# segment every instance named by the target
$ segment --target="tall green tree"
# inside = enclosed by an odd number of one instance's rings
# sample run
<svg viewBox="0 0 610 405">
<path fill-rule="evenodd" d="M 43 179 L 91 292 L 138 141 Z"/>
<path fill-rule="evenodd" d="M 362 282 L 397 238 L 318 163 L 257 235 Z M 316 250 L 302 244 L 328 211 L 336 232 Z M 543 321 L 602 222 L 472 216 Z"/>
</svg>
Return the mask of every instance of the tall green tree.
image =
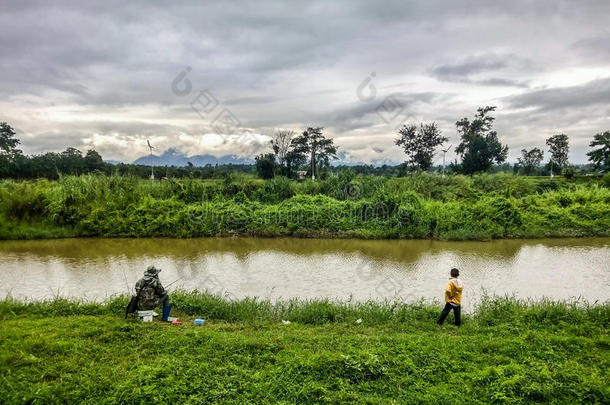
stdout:
<svg viewBox="0 0 610 405">
<path fill-rule="evenodd" d="M 304 156 L 309 156 L 312 179 L 319 177 L 319 170 L 320 166 L 324 166 L 328 167 L 331 158 L 336 158 L 337 149 L 334 145 L 333 140 L 325 137 L 322 131 L 324 127 L 310 127 L 300 135 L 292 139 L 291 144 L 291 149 L 295 157 Z"/>
<path fill-rule="evenodd" d="M 68 147 L 67 149 L 59 154 L 59 158 L 57 164 L 59 171 L 64 174 L 80 175 L 80 174 L 84 173 L 84 168 L 85 168 L 83 156 L 81 151 L 77 149 L 72 147 Z"/>
<path fill-rule="evenodd" d="M 547 146 L 549 146 L 550 159 L 549 164 L 553 167 L 560 169 L 562 169 L 568 166 L 569 140 L 568 136 L 564 134 L 556 134 L 547 139 L 546 142 Z"/>
<path fill-rule="evenodd" d="M 105 164 L 101 156 L 97 151 L 93 150 L 88 150 L 84 158 L 84 166 L 86 172 L 92 172 L 98 170 L 103 171 Z M 192 168 L 192 162 L 191 165 Z"/>
<path fill-rule="evenodd" d="M 13 157 L 17 155 L 21 155 L 22 151 L 16 148 L 20 144 L 20 140 L 16 136 L 14 129 L 6 122 L 0 122 L 0 153 Z"/>
<path fill-rule="evenodd" d="M 599 133 L 595 135 L 589 146 L 594 149 L 587 153 L 587 156 L 589 156 L 589 161 L 595 164 L 596 168 L 601 169 L 605 171 L 610 171 L 610 131 L 606 131 L 603 133 Z"/>
<path fill-rule="evenodd" d="M 467 174 L 472 174 L 477 172 L 488 171 L 494 163 L 501 163 L 506 160 L 508 153 L 508 146 L 500 143 L 497 136 L 497 132 L 493 130 L 493 121 L 496 119 L 489 114 L 497 108 L 494 106 L 489 106 L 482 108 L 478 108 L 475 118 L 471 121 L 467 118 L 463 118 L 455 123 L 459 134 L 460 134 L 461 142 L 456 149 L 456 153 L 460 156 L 462 161 L 460 167 L 461 171 Z"/>
<path fill-rule="evenodd" d="M 304 153 L 291 147 L 286 154 L 285 159 L 285 164 L 286 166 L 285 170 L 285 174 L 287 177 L 294 178 L 296 175 L 296 170 L 306 164 L 307 160 L 307 155 Z"/>
<path fill-rule="evenodd" d="M 522 149 L 521 152 L 522 156 L 518 160 L 519 164 L 523 166 L 524 171 L 526 174 L 530 174 L 539 166 L 543 159 L 543 151 L 538 148 L 534 148 L 530 150 Z"/>
<path fill-rule="evenodd" d="M 425 171 L 429 169 L 432 165 L 432 161 L 436 147 L 447 141 L 448 137 L 443 137 L 436 123 L 422 124 L 418 125 L 414 124 L 404 125 L 399 131 L 399 136 L 395 141 L 395 145 L 402 147 L 407 157 L 407 164 L 420 170 Z"/>
<path fill-rule="evenodd" d="M 275 155 L 272 153 L 268 153 L 266 154 L 262 154 L 255 157 L 256 167 L 257 173 L 260 178 L 265 179 L 270 179 L 274 177 L 275 165 Z"/>
</svg>

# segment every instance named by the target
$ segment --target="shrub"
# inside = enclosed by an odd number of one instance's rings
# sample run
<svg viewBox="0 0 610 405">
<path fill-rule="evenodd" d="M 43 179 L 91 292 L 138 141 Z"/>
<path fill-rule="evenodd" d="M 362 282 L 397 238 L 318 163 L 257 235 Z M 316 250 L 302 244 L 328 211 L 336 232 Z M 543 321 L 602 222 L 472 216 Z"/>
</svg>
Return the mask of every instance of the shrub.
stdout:
<svg viewBox="0 0 610 405">
<path fill-rule="evenodd" d="M 576 172 L 574 168 L 572 167 L 566 167 L 563 171 L 562 173 L 565 178 L 568 179 L 573 179 L 575 176 Z"/>
<path fill-rule="evenodd" d="M 0 212 L 4 214 L 7 219 L 28 220 L 35 218 L 39 218 L 45 214 L 48 203 L 48 199 L 41 190 L 45 187 L 46 182 L 38 185 L 28 182 L 19 183 L 9 182 L 4 182 L 0 188 Z"/>
<path fill-rule="evenodd" d="M 253 196 L 256 200 L 266 203 L 277 203 L 290 198 L 296 194 L 293 187 L 294 183 L 289 179 L 283 176 L 278 176 L 264 183 L 263 187 L 258 189 Z"/>
<path fill-rule="evenodd" d="M 603 176 L 603 178 L 602 183 L 605 187 L 610 188 L 610 171 Z"/>
</svg>

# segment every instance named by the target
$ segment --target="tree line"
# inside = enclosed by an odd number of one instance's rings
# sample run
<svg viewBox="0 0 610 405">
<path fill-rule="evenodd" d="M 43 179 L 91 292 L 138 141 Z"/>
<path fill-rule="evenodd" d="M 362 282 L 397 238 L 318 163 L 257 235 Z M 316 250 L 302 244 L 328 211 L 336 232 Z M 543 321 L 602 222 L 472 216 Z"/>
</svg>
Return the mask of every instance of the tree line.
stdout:
<svg viewBox="0 0 610 405">
<path fill-rule="evenodd" d="M 331 166 L 331 161 L 337 158 L 337 149 L 332 139 L 325 137 L 323 127 L 309 127 L 300 134 L 293 130 L 280 130 L 275 133 L 270 143 L 270 151 L 256 156 L 254 165 L 207 165 L 203 167 L 156 167 L 158 177 L 227 178 L 233 172 L 257 173 L 259 177 L 266 179 L 276 176 L 283 176 L 291 178 L 307 177 L 318 179 L 349 168 L 357 173 L 392 176 L 401 176 L 413 171 L 429 171 L 442 169 L 433 165 L 433 158 L 437 152 L 449 139 L 442 134 L 435 122 L 406 124 L 401 127 L 394 142 L 406 154 L 405 162 L 398 166 L 385 165 L 380 167 L 369 165 L 347 166 Z M 523 149 L 517 163 L 512 166 L 506 162 L 509 146 L 501 143 L 493 127 L 495 106 L 487 106 L 478 109 L 473 119 L 463 118 L 456 122 L 456 128 L 461 140 L 455 149 L 458 158 L 449 164 L 448 169 L 452 173 L 472 174 L 480 172 L 507 171 L 526 175 L 563 174 L 569 177 L 575 173 L 568 160 L 569 138 L 564 134 L 557 134 L 546 139 L 549 156 L 548 162 L 543 166 L 544 153 L 541 148 Z M 85 153 L 71 147 L 60 153 L 50 152 L 26 157 L 19 148 L 20 142 L 13 128 L 7 122 L 0 122 L 0 178 L 41 178 L 56 179 L 61 175 L 77 175 L 96 172 L 107 174 L 133 175 L 144 178 L 149 176 L 150 166 L 119 163 L 115 165 L 105 162 L 97 151 L 89 150 Z M 604 173 L 610 170 L 610 130 L 595 135 L 590 143 L 592 150 L 586 153 L 593 168 Z"/>
<path fill-rule="evenodd" d="M 271 141 L 272 153 L 261 154 L 255 158 L 258 175 L 263 178 L 271 178 L 277 174 L 295 178 L 295 169 L 306 168 L 307 174 L 314 178 L 319 177 L 320 170 L 328 169 L 330 159 L 335 158 L 337 151 L 332 140 L 323 136 L 323 127 L 310 127 L 297 137 L 293 130 L 279 130 Z M 494 117 L 490 114 L 496 110 L 495 106 L 487 106 L 478 109 L 474 119 L 463 118 L 456 122 L 456 128 L 461 140 L 455 150 L 460 160 L 452 162 L 449 167 L 453 173 L 471 174 L 490 171 L 494 165 L 505 164 L 508 154 L 509 147 L 499 141 L 497 132 L 493 128 Z M 407 157 L 400 173 L 412 171 L 429 171 L 433 166 L 433 159 L 438 148 L 448 142 L 448 138 L 442 135 L 436 122 L 419 124 L 411 123 L 403 125 L 398 131 L 398 137 L 394 140 L 395 145 L 402 148 Z M 564 134 L 556 134 L 545 140 L 549 149 L 550 157 L 544 171 L 557 174 L 573 175 L 574 169 L 570 167 L 568 160 L 569 146 L 569 137 Z M 610 169 L 610 130 L 595 135 L 589 146 L 595 148 L 586 154 L 596 169 L 606 172 Z M 513 166 L 513 172 L 528 175 L 540 173 L 544 152 L 537 147 L 530 150 L 523 149 L 516 165 Z"/>
<path fill-rule="evenodd" d="M 150 166 L 120 163 L 115 164 L 104 162 L 100 154 L 94 150 L 89 150 L 84 153 L 74 147 L 69 147 L 63 152 L 49 152 L 42 154 L 27 156 L 18 148 L 20 141 L 16 136 L 14 129 L 4 121 L 0 125 L 0 178 L 28 179 L 45 178 L 56 181 L 61 175 L 77 175 L 95 173 L 109 175 L 113 174 L 134 176 L 142 178 L 149 178 L 151 170 Z M 234 172 L 255 173 L 255 167 L 251 165 L 208 165 L 201 167 L 195 167 L 191 165 L 184 167 L 154 167 L 155 173 L 159 178 L 184 178 L 188 177 L 203 179 L 230 177 Z"/>
</svg>

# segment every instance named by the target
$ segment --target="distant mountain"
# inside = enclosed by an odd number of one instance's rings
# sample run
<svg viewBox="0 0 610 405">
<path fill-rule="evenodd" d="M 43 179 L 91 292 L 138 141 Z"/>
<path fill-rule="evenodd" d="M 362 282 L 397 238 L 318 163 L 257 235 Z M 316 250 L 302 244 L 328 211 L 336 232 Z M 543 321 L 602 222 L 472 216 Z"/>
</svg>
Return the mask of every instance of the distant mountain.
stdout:
<svg viewBox="0 0 610 405">
<path fill-rule="evenodd" d="M 392 166 L 400 164 L 402 162 L 397 162 L 387 158 L 373 159 L 370 162 L 366 163 L 358 160 L 354 160 L 354 158 L 348 154 L 344 152 L 338 152 L 336 160 L 331 161 L 331 166 L 366 166 L 364 165 L 379 167 L 379 166 L 388 165 Z"/>
<path fill-rule="evenodd" d="M 203 167 L 208 164 L 214 165 L 218 164 L 223 165 L 231 164 L 235 165 L 254 164 L 254 159 L 246 159 L 233 155 L 228 155 L 217 157 L 208 154 L 200 155 L 188 156 L 174 148 L 170 148 L 164 152 L 160 156 L 156 155 L 151 156 L 149 155 L 140 157 L 133 162 L 133 164 L 140 165 L 167 166 L 171 166 L 182 167 L 187 166 L 189 161 L 195 166 Z"/>
<path fill-rule="evenodd" d="M 225 165 L 229 164 L 238 165 L 250 165 L 255 163 L 254 159 L 241 158 L 235 155 L 227 155 L 218 157 L 208 154 L 188 156 L 175 148 L 171 148 L 159 155 L 145 155 L 135 160 L 132 164 L 141 165 L 168 166 L 185 167 L 190 162 L 195 166 L 202 167 L 208 164 L 215 165 Z M 365 165 L 380 166 L 385 164 L 390 165 L 395 165 L 401 163 L 386 159 L 374 159 L 370 162 L 366 163 L 354 159 L 350 156 L 343 152 L 339 152 L 337 157 L 338 159 L 331 161 L 331 165 L 336 166 L 344 165 L 345 166 L 356 166 Z M 106 161 L 115 164 L 119 162 L 114 161 Z"/>
</svg>

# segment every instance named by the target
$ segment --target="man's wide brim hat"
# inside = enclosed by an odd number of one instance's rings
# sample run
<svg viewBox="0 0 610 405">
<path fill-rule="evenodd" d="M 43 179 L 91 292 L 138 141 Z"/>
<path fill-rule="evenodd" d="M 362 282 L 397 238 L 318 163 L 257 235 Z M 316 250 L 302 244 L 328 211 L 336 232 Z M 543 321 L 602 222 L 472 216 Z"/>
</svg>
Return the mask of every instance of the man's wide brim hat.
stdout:
<svg viewBox="0 0 610 405">
<path fill-rule="evenodd" d="M 157 275 L 160 271 L 161 273 L 161 269 L 156 268 L 156 267 L 151 265 L 151 266 L 148 267 L 145 272 L 146 275 Z"/>
</svg>

